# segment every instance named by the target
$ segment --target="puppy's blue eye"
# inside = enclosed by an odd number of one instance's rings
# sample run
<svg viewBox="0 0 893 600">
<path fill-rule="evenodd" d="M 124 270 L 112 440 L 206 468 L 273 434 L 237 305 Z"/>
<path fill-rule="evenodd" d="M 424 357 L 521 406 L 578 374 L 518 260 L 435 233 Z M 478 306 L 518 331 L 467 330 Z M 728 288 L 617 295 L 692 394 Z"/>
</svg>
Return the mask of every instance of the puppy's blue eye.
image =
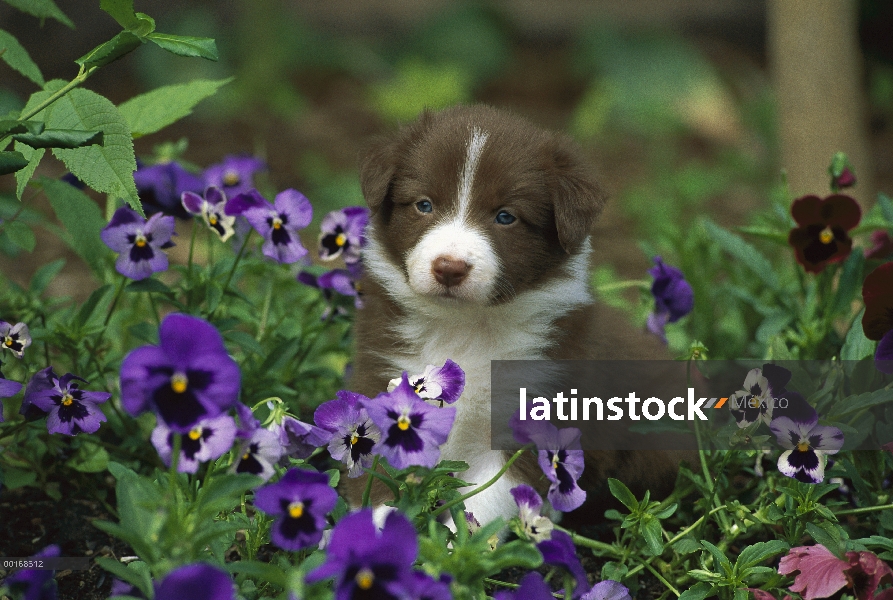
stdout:
<svg viewBox="0 0 893 600">
<path fill-rule="evenodd" d="M 418 210 L 423 213 L 431 213 L 433 210 L 433 205 L 431 201 L 427 200 L 420 200 L 415 205 Z"/>
<path fill-rule="evenodd" d="M 516 217 L 507 212 L 503 210 L 498 213 L 495 219 L 496 223 L 503 225 L 508 225 L 512 223 L 516 220 Z"/>
</svg>

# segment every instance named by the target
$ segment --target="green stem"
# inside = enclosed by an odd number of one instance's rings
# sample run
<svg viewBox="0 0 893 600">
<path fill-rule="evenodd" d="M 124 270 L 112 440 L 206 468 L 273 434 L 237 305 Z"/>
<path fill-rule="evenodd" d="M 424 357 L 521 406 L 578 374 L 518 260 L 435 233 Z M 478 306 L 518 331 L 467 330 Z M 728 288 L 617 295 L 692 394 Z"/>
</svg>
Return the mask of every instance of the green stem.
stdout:
<svg viewBox="0 0 893 600">
<path fill-rule="evenodd" d="M 893 504 L 887 504 L 879 506 L 871 507 L 867 507 L 852 509 L 845 510 L 837 512 L 834 512 L 835 516 L 842 515 L 847 515 L 862 514 L 884 510 L 893 509 Z"/>
<path fill-rule="evenodd" d="M 252 229 L 247 234 L 231 268 L 224 283 L 223 288 L 222 295 L 225 295 L 236 269 L 253 234 L 254 230 Z M 209 321 L 218 308 L 216 306 L 213 311 L 207 316 Z"/>
<path fill-rule="evenodd" d="M 123 291 L 127 278 L 122 276 L 119 282 L 119 284 L 112 302 L 103 324 L 103 329 L 100 331 L 96 346 L 98 346 L 98 341 L 102 336 L 115 310 L 120 297 Z"/>
<path fill-rule="evenodd" d="M 643 289 L 650 289 L 651 282 L 644 280 L 627 280 L 629 281 L 624 281 L 601 285 L 595 287 L 596 292 L 605 292 L 631 288 L 637 287 Z"/>
<path fill-rule="evenodd" d="M 160 327 L 160 317 L 152 292 L 146 292 L 152 309 L 152 312 L 155 318 L 156 325 Z"/>
<path fill-rule="evenodd" d="M 198 226 L 195 219 L 193 219 L 191 236 L 188 256 L 187 271 L 187 280 L 189 287 L 187 294 L 187 306 L 190 310 L 192 308 L 193 286 L 193 262 L 195 242 L 197 236 Z"/>
<path fill-rule="evenodd" d="M 616 547 L 612 545 L 585 537 L 573 531 L 554 525 L 554 529 L 567 533 L 571 538 L 575 545 L 592 549 L 615 556 L 619 556 L 620 553 Z"/>
<path fill-rule="evenodd" d="M 504 474 L 521 455 L 526 450 L 534 446 L 531 444 L 520 448 L 490 480 L 471 491 L 441 506 L 432 513 L 432 517 L 436 517 L 449 509 L 453 506 L 457 505 L 487 489 L 498 481 L 500 477 Z"/>
<path fill-rule="evenodd" d="M 370 474 L 362 497 L 362 501 L 361 506 L 366 507 L 370 505 L 370 499 L 374 476 Z M 380 455 L 375 455 L 371 469 L 372 472 L 376 472 L 379 463 Z"/>
<path fill-rule="evenodd" d="M 679 591 L 677 590 L 661 575 L 649 564 L 643 562 L 646 568 L 677 597 L 681 595 Z"/>
</svg>

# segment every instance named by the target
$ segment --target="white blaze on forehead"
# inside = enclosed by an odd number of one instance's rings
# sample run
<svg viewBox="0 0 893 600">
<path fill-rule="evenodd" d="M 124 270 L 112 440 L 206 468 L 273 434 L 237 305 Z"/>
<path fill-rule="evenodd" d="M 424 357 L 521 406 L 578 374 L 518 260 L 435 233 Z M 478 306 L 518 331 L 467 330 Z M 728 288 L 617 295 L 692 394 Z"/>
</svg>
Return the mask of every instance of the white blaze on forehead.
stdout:
<svg viewBox="0 0 893 600">
<path fill-rule="evenodd" d="M 465 162 L 459 178 L 458 191 L 458 220 L 464 220 L 467 214 L 471 199 L 471 193 L 474 176 L 489 134 L 477 127 L 472 128 L 472 134 L 466 148 L 466 153 Z"/>
</svg>

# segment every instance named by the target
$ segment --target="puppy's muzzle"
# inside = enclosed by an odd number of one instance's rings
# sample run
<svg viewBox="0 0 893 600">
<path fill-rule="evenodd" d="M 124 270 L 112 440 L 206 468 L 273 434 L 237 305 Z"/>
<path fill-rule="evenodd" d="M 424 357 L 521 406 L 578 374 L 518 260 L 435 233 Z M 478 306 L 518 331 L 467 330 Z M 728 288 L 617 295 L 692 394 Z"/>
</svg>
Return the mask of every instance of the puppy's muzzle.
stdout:
<svg viewBox="0 0 893 600">
<path fill-rule="evenodd" d="M 438 256 L 432 263 L 431 271 L 434 277 L 438 283 L 447 287 L 454 287 L 460 285 L 465 279 L 472 267 L 464 261 L 448 256 Z"/>
</svg>

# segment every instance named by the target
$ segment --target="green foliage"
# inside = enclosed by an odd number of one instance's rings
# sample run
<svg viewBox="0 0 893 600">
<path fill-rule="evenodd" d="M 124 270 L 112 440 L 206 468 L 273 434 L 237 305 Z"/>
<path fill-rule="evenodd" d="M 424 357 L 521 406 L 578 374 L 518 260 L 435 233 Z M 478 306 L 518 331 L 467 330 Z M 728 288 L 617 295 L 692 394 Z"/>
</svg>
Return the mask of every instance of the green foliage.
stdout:
<svg viewBox="0 0 893 600">
<path fill-rule="evenodd" d="M 32 15 L 42 20 L 48 18 L 52 18 L 73 29 L 74 25 L 70 19 L 60 10 L 53 0 L 3 0 L 8 4 L 22 11 Z"/>
<path fill-rule="evenodd" d="M 97 275 L 103 273 L 105 259 L 111 254 L 100 238 L 100 231 L 107 224 L 95 202 L 83 193 L 67 183 L 47 178 L 40 178 L 40 184 L 46 192 L 55 213 L 67 231 L 65 240 L 73 250 L 78 253 Z"/>
<path fill-rule="evenodd" d="M 30 57 L 25 49 L 12 35 L 5 31 L 0 30 L 0 57 L 11 67 L 26 77 L 39 86 L 43 86 L 45 82 L 42 74 L 39 68 Z"/>
<path fill-rule="evenodd" d="M 469 100 L 471 93 L 471 77 L 456 64 L 440 64 L 430 63 L 418 58 L 411 58 L 399 64 L 392 79 L 372 87 L 371 91 L 372 103 L 380 113 L 388 119 L 404 121 L 413 119 L 425 109 L 439 109 Z"/>
<path fill-rule="evenodd" d="M 128 123 L 132 136 L 136 138 L 156 132 L 180 119 L 189 115 L 198 103 L 217 92 L 220 87 L 232 81 L 232 78 L 217 81 L 197 80 L 184 84 L 176 84 L 162 87 L 132 98 L 118 106 L 118 110 Z"/>
</svg>

